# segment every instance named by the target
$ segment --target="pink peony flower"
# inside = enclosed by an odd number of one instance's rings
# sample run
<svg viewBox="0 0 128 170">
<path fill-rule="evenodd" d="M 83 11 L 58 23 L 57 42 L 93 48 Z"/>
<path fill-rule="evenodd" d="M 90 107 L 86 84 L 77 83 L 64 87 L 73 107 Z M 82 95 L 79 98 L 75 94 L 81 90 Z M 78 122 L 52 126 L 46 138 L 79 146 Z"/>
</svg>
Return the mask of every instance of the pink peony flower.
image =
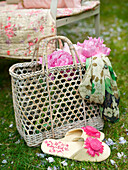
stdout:
<svg viewBox="0 0 128 170">
<path fill-rule="evenodd" d="M 55 67 L 60 66 L 69 65 L 73 64 L 72 56 L 67 52 L 60 50 L 58 51 L 54 51 L 52 54 L 48 55 L 48 67 L 50 68 L 51 67 Z M 38 63 L 41 64 L 42 64 L 42 57 L 40 57 Z"/>
<path fill-rule="evenodd" d="M 88 137 L 85 142 L 84 145 L 85 143 L 85 147 L 83 148 L 87 149 L 87 153 L 93 157 L 95 157 L 95 155 L 98 155 L 99 157 L 99 153 L 103 153 L 104 147 L 102 144 L 103 143 L 98 140 L 99 139 Z"/>
<path fill-rule="evenodd" d="M 100 36 L 98 39 L 90 37 L 88 38 L 90 39 L 83 41 L 85 42 L 81 43 L 74 44 L 74 46 L 79 57 L 81 61 L 82 62 L 86 62 L 86 58 L 88 58 L 94 56 L 101 57 L 102 53 L 103 54 L 108 56 L 110 53 L 110 48 L 107 48 L 105 44 L 103 44 L 104 41 L 100 39 Z M 60 66 L 69 65 L 73 64 L 72 57 L 69 48 L 69 46 L 65 42 L 63 50 L 54 51 L 51 55 L 48 56 L 48 64 L 49 68 L 51 67 L 55 67 Z M 38 58 L 40 59 L 39 64 L 42 64 L 42 58 Z M 78 60 L 76 56 L 76 60 L 78 64 Z"/>
<path fill-rule="evenodd" d="M 105 54 L 107 57 L 110 53 L 111 49 L 105 46 L 107 45 L 103 44 L 104 41 L 100 39 L 100 36 L 98 39 L 90 37 L 89 38 L 89 39 L 84 41 L 83 43 L 79 43 L 79 41 L 76 45 L 75 43 L 74 46 L 79 56 L 81 61 L 84 62 L 87 60 L 85 59 L 93 56 L 96 56 L 101 57 L 102 54 Z M 70 54 L 70 51 L 68 46 L 65 42 L 64 49 L 62 50 L 69 52 Z"/>
<path fill-rule="evenodd" d="M 100 134 L 101 135 L 99 131 L 95 128 L 91 126 L 85 126 L 87 127 L 83 127 L 81 128 L 85 131 L 83 132 L 86 132 L 86 134 L 93 137 L 100 138 Z"/>
<path fill-rule="evenodd" d="M 77 45 L 83 48 L 83 54 L 85 57 L 100 56 L 103 54 L 107 55 L 107 56 L 109 55 L 111 50 L 109 50 L 111 49 L 105 46 L 107 45 L 103 44 L 104 41 L 100 39 L 100 36 L 98 39 L 90 37 L 89 36 L 89 40 L 85 40 L 83 43 L 79 43 L 78 41 Z"/>
</svg>

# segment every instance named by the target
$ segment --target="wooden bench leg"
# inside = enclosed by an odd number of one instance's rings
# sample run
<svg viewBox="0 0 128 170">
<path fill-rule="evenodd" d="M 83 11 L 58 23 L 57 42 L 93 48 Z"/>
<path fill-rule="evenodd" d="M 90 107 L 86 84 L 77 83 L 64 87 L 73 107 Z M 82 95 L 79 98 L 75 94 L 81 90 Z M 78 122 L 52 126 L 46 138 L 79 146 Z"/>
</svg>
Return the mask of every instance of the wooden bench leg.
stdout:
<svg viewBox="0 0 128 170">
<path fill-rule="evenodd" d="M 100 35 L 100 13 L 94 16 L 95 22 L 95 32 L 97 39 Z"/>
</svg>

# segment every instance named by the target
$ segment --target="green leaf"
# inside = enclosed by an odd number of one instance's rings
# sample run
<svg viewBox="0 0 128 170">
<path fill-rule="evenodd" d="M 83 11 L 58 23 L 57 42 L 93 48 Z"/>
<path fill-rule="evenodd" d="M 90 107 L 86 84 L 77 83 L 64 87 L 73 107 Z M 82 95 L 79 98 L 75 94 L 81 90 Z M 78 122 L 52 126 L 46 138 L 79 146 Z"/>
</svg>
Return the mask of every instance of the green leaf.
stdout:
<svg viewBox="0 0 128 170">
<path fill-rule="evenodd" d="M 94 86 L 96 85 L 92 82 L 92 89 L 91 94 L 94 94 L 95 90 Z"/>
<path fill-rule="evenodd" d="M 108 93 L 113 94 L 113 91 L 111 89 L 111 83 L 109 78 L 106 78 L 105 81 L 105 89 Z"/>
<path fill-rule="evenodd" d="M 115 82 L 116 80 L 116 78 L 112 67 L 108 66 L 111 76 L 111 77 Z"/>
</svg>

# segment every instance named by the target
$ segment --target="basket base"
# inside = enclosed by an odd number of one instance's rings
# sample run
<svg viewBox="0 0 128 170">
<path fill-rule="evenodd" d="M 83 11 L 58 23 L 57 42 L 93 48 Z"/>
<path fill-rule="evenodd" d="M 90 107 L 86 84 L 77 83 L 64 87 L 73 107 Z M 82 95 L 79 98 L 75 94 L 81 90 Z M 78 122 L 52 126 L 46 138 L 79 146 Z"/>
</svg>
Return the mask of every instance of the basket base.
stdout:
<svg viewBox="0 0 128 170">
<path fill-rule="evenodd" d="M 62 126 L 54 128 L 54 138 L 51 130 L 47 131 L 41 133 L 41 132 L 38 134 L 28 135 L 27 136 L 24 132 L 18 125 L 17 128 L 17 129 L 19 133 L 24 139 L 26 143 L 29 147 L 33 147 L 33 146 L 35 147 L 40 145 L 44 139 L 53 138 L 57 139 L 60 138 L 64 137 L 67 132 L 68 131 L 74 128 L 78 128 L 89 125 L 90 126 L 92 126 L 99 130 L 102 130 L 104 125 L 104 123 L 103 119 L 100 118 L 102 117 L 97 116 L 99 117 L 95 117 L 88 120 L 86 120 L 86 124 L 84 120 L 82 121 L 78 121 L 74 123 L 75 122 L 71 123 L 68 123 Z"/>
</svg>

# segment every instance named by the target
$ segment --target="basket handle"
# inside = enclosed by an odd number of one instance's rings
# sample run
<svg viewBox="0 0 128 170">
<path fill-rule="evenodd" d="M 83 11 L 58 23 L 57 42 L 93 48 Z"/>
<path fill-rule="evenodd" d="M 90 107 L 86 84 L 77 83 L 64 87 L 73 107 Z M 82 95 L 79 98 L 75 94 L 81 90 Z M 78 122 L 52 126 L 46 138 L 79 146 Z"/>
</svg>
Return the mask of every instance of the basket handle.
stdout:
<svg viewBox="0 0 128 170">
<path fill-rule="evenodd" d="M 77 68 L 77 64 L 75 55 L 75 53 L 77 57 L 79 62 L 80 62 L 80 63 L 83 68 L 83 65 L 74 47 L 72 43 L 67 37 L 61 36 L 50 36 L 52 37 L 47 37 L 45 46 L 44 47 L 44 51 L 42 61 L 42 69 L 44 74 L 44 59 L 45 61 L 47 73 L 49 72 L 48 66 L 47 53 L 47 47 L 49 42 L 53 40 L 62 40 L 68 44 L 70 51 L 72 56 L 73 62 L 74 63 L 76 68 Z M 44 37 L 40 39 L 37 43 L 37 48 L 38 46 L 37 51 L 37 57 L 35 58 L 38 58 L 39 44 L 44 38 Z"/>
</svg>

